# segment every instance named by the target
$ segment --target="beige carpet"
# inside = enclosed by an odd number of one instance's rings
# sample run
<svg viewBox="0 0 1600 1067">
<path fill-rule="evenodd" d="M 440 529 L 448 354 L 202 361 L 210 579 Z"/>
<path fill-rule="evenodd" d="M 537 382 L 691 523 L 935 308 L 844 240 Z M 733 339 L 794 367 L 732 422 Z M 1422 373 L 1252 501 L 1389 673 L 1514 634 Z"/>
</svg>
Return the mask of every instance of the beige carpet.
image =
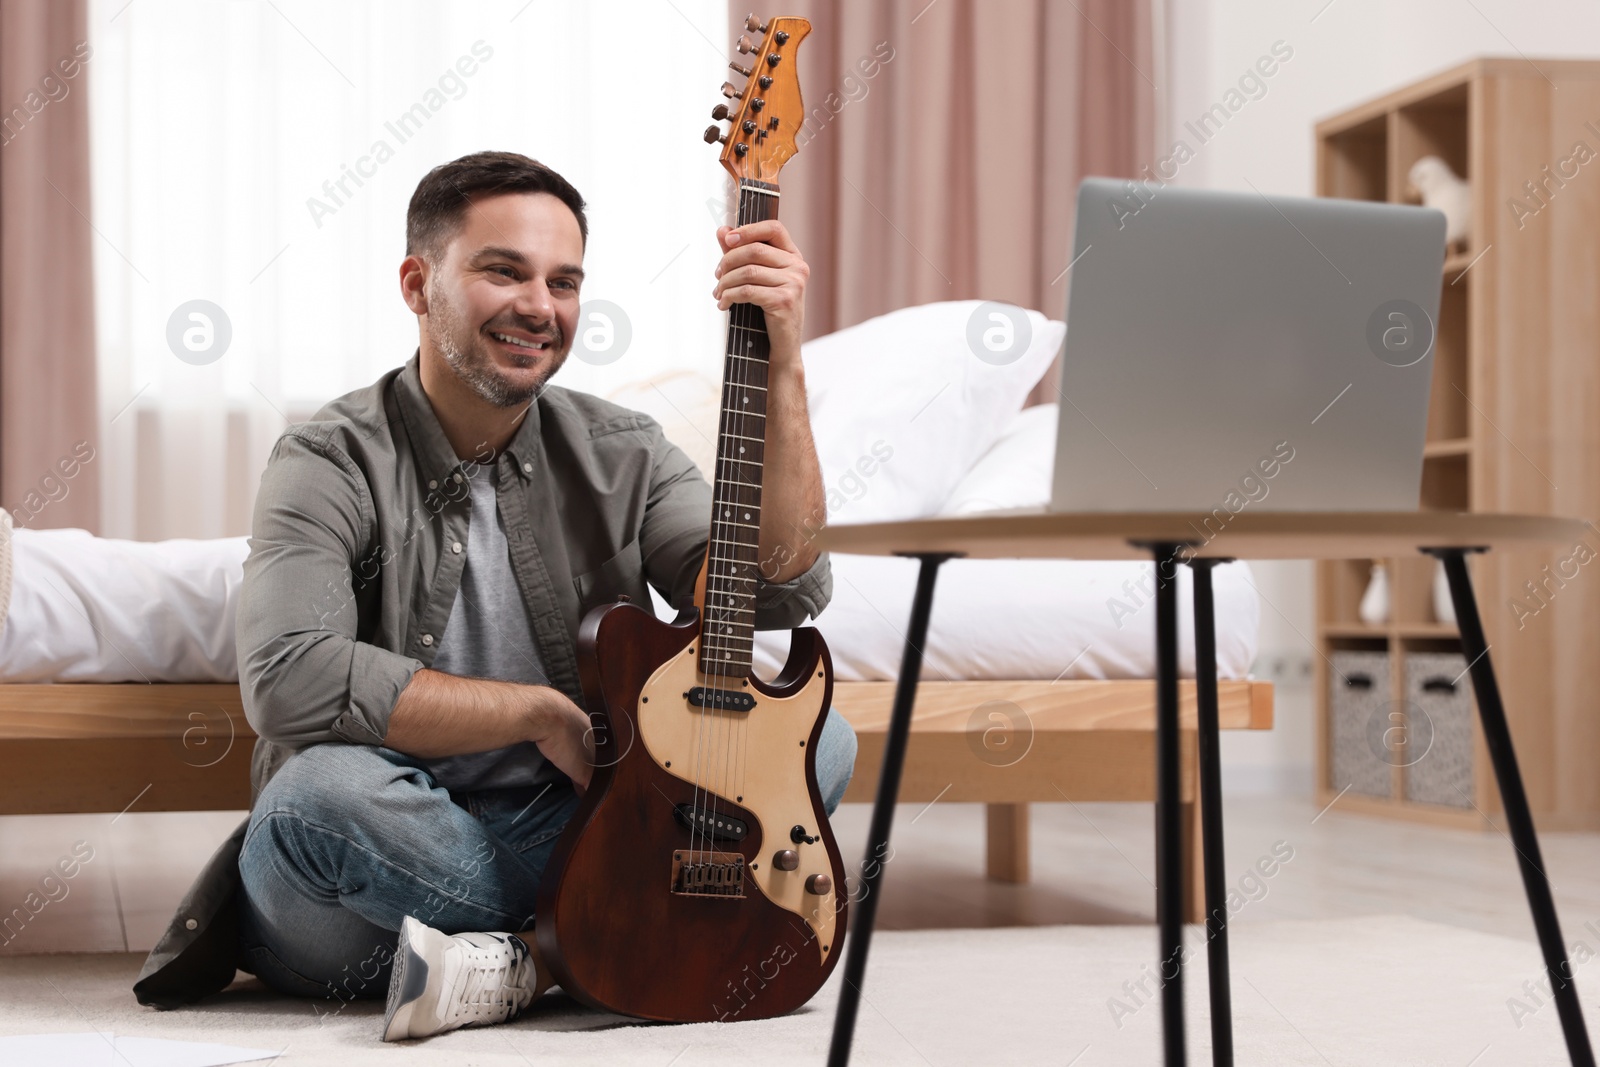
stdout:
<svg viewBox="0 0 1600 1067">
<path fill-rule="evenodd" d="M 1400 917 L 1243 924 L 1233 932 L 1236 1061 L 1241 1065 L 1506 1067 L 1565 1063 L 1555 1008 L 1522 986 L 1541 972 L 1534 944 Z M 376 1040 L 381 1005 L 360 1002 L 328 1016 L 324 1006 L 276 998 L 250 979 L 190 1011 L 162 1013 L 137 1007 L 128 988 L 141 960 L 127 955 L 63 955 L 0 959 L 0 1034 L 97 1031 L 283 1049 L 277 1064 L 645 1065 L 652 1066 L 824 1063 L 838 979 L 801 1012 L 779 1020 L 721 1025 L 642 1026 L 588 1011 L 556 996 L 514 1024 L 388 1047 Z M 1050 1064 L 1077 1067 L 1159 1063 L 1159 1007 L 1135 988 L 1153 967 L 1154 933 L 1150 927 L 1110 926 L 883 933 L 875 940 L 853 1062 L 861 1064 Z M 1204 966 L 1187 970 L 1192 1063 L 1209 1063 Z M 1600 965 L 1577 971 L 1592 1031 L 1600 1036 Z M 1569 939 L 1600 947 L 1588 930 L 1568 929 Z M 1517 1023 L 1508 1004 L 1515 998 L 1529 1012 Z"/>
</svg>

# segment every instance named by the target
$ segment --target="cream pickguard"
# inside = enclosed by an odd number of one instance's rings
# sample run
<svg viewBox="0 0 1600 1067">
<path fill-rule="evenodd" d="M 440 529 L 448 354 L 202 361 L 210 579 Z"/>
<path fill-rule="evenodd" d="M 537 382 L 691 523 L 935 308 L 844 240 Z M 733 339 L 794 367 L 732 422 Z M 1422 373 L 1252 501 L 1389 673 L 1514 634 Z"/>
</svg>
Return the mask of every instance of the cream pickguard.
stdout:
<svg viewBox="0 0 1600 1067">
<path fill-rule="evenodd" d="M 806 780 L 804 747 L 821 712 L 826 680 L 818 671 L 801 690 L 783 699 L 752 692 L 757 706 L 746 713 L 691 706 L 683 697 L 692 687 L 713 684 L 730 687 L 727 679 L 710 679 L 696 668 L 697 641 L 657 668 L 643 688 L 636 713 L 642 740 L 652 760 L 678 777 L 742 799 L 740 805 L 754 814 L 760 827 L 764 854 L 751 864 L 748 876 L 771 901 L 807 921 L 824 960 L 831 952 L 840 886 L 818 896 L 805 889 L 808 877 L 818 874 L 832 878 L 831 861 L 823 841 L 790 843 L 789 828 L 800 824 L 819 837 Z M 798 868 L 781 872 L 771 860 L 779 849 L 792 849 L 799 854 Z"/>
</svg>

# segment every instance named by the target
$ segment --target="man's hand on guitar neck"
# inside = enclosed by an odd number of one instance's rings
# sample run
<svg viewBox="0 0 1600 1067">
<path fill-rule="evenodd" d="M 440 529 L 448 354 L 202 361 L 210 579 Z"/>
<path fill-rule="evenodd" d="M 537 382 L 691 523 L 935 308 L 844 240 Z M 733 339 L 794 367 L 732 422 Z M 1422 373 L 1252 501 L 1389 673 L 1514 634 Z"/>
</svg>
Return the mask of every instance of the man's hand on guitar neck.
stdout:
<svg viewBox="0 0 1600 1067">
<path fill-rule="evenodd" d="M 801 353 L 805 292 L 810 270 L 782 222 L 772 219 L 737 227 L 718 227 L 717 237 L 724 254 L 715 271 L 718 281 L 712 293 L 723 311 L 735 304 L 751 304 L 762 308 L 769 342 L 768 397 L 759 554 L 761 575 L 767 582 L 782 583 L 808 571 L 820 554 L 812 539 L 827 517 L 822 477 L 810 426 Z"/>
<path fill-rule="evenodd" d="M 736 304 L 752 304 L 762 308 L 771 348 L 770 362 L 773 372 L 786 374 L 799 369 L 805 292 L 810 270 L 783 223 L 774 219 L 735 227 L 717 227 L 717 237 L 724 254 L 713 274 L 718 280 L 712 292 L 722 311 Z"/>
</svg>

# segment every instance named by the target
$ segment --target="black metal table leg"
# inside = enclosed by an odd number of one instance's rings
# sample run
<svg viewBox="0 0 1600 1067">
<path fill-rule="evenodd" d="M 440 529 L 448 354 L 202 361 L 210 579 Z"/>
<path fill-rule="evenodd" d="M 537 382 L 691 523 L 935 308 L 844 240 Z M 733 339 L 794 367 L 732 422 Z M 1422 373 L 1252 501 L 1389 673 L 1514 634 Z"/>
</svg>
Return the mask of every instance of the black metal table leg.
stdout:
<svg viewBox="0 0 1600 1067">
<path fill-rule="evenodd" d="M 955 553 L 938 554 L 913 554 L 921 563 L 885 745 L 884 754 L 869 832 L 868 846 L 861 873 L 861 898 L 855 902 L 850 920 L 849 944 L 828 1061 L 829 1067 L 844 1067 L 848 1064 L 878 899 L 878 888 L 885 863 L 930 614 L 937 567 Z"/>
<path fill-rule="evenodd" d="M 1595 1059 L 1585 1025 L 1529 807 L 1464 556 L 1475 549 L 1449 548 L 1427 550 L 1443 562 L 1455 610 L 1463 654 L 1467 657 L 1484 736 L 1496 776 L 1510 836 L 1515 849 L 1536 932 L 1551 983 L 1571 1063 L 1576 1067 L 1595 1067 Z"/>
<path fill-rule="evenodd" d="M 1180 829 L 1180 782 L 1176 565 L 1179 546 L 1174 544 L 1147 545 L 1156 563 L 1156 691 L 1157 699 L 1156 754 L 1157 774 L 1156 831 L 1157 916 L 1160 965 L 1164 1062 L 1168 1067 L 1182 1067 L 1186 1062 L 1182 973 L 1182 904 Z"/>
<path fill-rule="evenodd" d="M 1203 874 L 1206 919 L 1212 1061 L 1215 1067 L 1232 1067 L 1234 1061 L 1232 1027 L 1221 784 L 1218 691 L 1212 568 L 1224 559 L 1190 559 L 1194 580 L 1195 657 L 1197 700 L 1197 738 L 1202 835 Z"/>
</svg>

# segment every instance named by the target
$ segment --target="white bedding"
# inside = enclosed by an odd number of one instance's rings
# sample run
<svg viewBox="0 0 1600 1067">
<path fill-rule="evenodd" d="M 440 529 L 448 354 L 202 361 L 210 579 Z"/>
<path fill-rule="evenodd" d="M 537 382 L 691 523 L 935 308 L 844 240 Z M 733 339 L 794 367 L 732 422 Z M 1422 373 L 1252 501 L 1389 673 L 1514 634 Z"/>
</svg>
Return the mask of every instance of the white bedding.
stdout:
<svg viewBox="0 0 1600 1067">
<path fill-rule="evenodd" d="M 245 538 L 144 543 L 93 537 L 83 530 L 14 532 L 11 601 L 0 636 L 0 682 L 200 682 L 237 680 L 233 619 L 247 546 Z M 943 565 L 936 591 L 922 677 L 931 679 L 1060 678 L 1139 678 L 1153 675 L 1153 606 L 1138 584 L 1152 568 L 1136 563 L 953 560 Z M 834 555 L 834 599 L 815 623 L 829 643 L 838 681 L 892 679 L 898 670 L 916 571 L 914 560 Z M 1220 676 L 1243 677 L 1255 652 L 1258 607 L 1243 563 L 1215 570 Z M 787 633 L 763 631 L 756 642 L 757 672 L 771 678 L 787 653 Z M 1183 671 L 1192 675 L 1193 660 L 1187 573 L 1181 575 Z"/>
<path fill-rule="evenodd" d="M 927 680 L 1152 678 L 1154 674 L 1154 566 L 1135 562 L 956 559 L 939 568 L 920 678 Z M 889 680 L 898 676 L 919 563 L 896 557 L 833 555 L 833 599 L 814 623 L 827 641 L 838 680 Z M 1219 678 L 1245 678 L 1256 653 L 1259 604 L 1245 563 L 1221 565 L 1213 571 Z M 1191 576 L 1185 566 L 1179 572 L 1180 670 L 1184 676 L 1194 676 Z M 755 643 L 757 674 L 771 678 L 781 666 L 788 649 L 788 632 L 759 632 Z"/>
<path fill-rule="evenodd" d="M 237 680 L 234 618 L 247 548 L 245 538 L 143 542 L 99 538 L 79 529 L 37 531 L 17 528 L 11 542 L 12 589 L 0 636 L 0 681 L 11 683 L 62 682 L 204 682 Z"/>
</svg>

